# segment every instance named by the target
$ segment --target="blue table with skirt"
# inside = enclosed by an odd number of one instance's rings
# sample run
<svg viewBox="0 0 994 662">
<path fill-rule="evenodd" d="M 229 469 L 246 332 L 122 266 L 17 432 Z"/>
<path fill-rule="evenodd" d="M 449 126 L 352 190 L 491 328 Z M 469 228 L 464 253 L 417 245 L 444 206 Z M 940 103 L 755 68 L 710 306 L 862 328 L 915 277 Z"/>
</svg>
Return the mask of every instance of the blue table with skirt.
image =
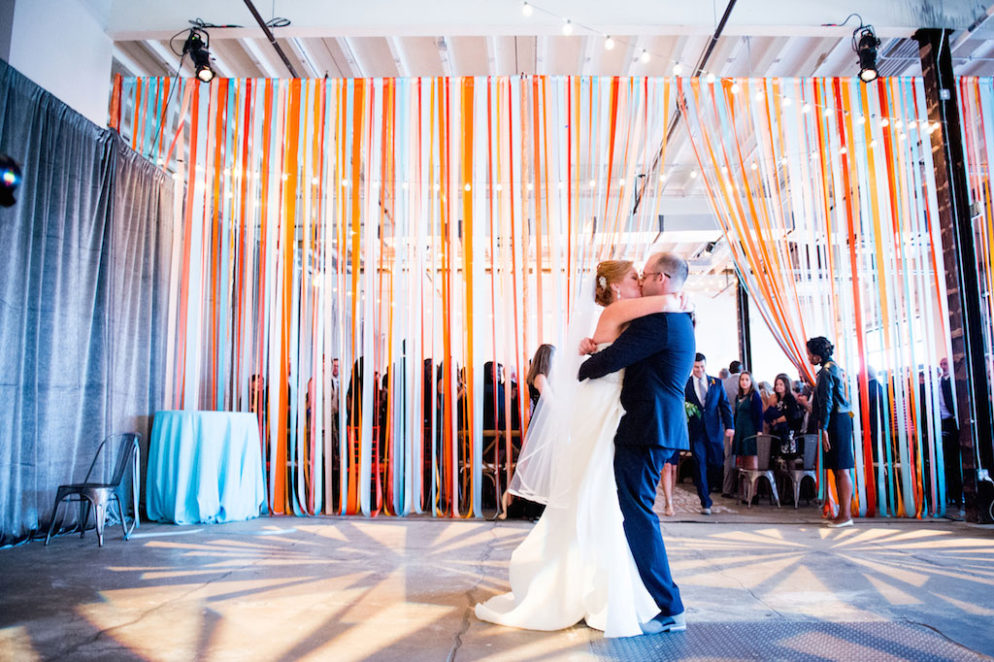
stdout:
<svg viewBox="0 0 994 662">
<path fill-rule="evenodd" d="M 258 516 L 266 501 L 258 423 L 256 414 L 212 411 L 159 411 L 155 416 L 150 441 L 146 488 L 146 508 L 149 519 L 180 524 L 215 523 L 245 520 Z"/>
</svg>

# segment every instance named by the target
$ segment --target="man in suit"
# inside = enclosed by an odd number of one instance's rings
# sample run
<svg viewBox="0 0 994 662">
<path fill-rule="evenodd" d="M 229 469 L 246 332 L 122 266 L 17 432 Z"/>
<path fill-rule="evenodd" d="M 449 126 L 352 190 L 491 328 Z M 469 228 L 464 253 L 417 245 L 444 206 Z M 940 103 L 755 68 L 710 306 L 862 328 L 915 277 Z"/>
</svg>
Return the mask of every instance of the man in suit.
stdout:
<svg viewBox="0 0 994 662">
<path fill-rule="evenodd" d="M 728 370 L 729 374 L 723 381 L 728 401 L 733 403 L 736 399 L 739 391 L 739 376 L 742 366 L 741 362 L 737 360 L 733 360 L 730 364 Z"/>
<path fill-rule="evenodd" d="M 686 383 L 685 401 L 697 407 L 698 413 L 688 418 L 688 430 L 693 460 L 694 480 L 700 500 L 702 514 L 710 516 L 712 503 L 710 495 L 710 484 L 720 484 L 720 477 L 723 466 L 724 438 L 731 439 L 734 434 L 732 413 L 723 383 L 719 380 L 706 374 L 706 356 L 697 352 L 691 376 Z"/>
<path fill-rule="evenodd" d="M 645 633 L 667 632 L 687 629 L 680 592 L 672 578 L 657 516 L 653 510 L 656 492 L 663 466 L 673 454 L 689 447 L 684 405 L 684 387 L 694 362 L 695 342 L 690 313 L 657 313 L 635 319 L 613 344 L 591 357 L 580 366 L 579 379 L 595 378 L 626 368 L 619 400 L 625 410 L 615 435 L 614 471 L 627 541 L 644 585 L 660 609 L 659 615 L 641 626 Z M 687 262 L 675 254 L 657 253 L 650 257 L 641 276 L 641 292 L 646 296 L 681 292 L 688 273 Z"/>
<path fill-rule="evenodd" d="M 962 497 L 961 451 L 959 441 L 959 432 L 953 386 L 947 357 L 942 357 L 939 364 L 941 372 L 940 381 L 940 412 L 945 475 L 946 497 L 948 503 L 959 504 Z"/>
</svg>

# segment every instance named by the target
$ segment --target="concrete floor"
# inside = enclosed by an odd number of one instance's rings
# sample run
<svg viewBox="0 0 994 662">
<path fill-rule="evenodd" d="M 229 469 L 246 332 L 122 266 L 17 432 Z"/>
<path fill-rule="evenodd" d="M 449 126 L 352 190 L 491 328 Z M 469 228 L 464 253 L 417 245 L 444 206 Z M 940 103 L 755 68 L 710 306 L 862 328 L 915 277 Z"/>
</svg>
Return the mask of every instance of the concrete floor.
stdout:
<svg viewBox="0 0 994 662">
<path fill-rule="evenodd" d="M 688 611 L 688 632 L 609 641 L 582 624 L 554 634 L 514 630 L 476 621 L 472 604 L 507 589 L 507 559 L 532 525 L 527 522 L 452 521 L 427 519 L 261 518 L 247 522 L 197 527 L 143 524 L 131 541 L 122 542 L 120 529 L 110 530 L 102 550 L 92 534 L 56 538 L 47 548 L 38 542 L 0 551 L 0 660 L 376 660 L 795 659 L 990 659 L 994 654 L 994 529 L 949 521 L 868 520 L 841 531 L 823 528 L 816 508 L 743 507 L 721 498 L 711 519 L 696 515 L 696 497 L 679 487 L 676 518 L 663 518 L 664 536 Z"/>
</svg>

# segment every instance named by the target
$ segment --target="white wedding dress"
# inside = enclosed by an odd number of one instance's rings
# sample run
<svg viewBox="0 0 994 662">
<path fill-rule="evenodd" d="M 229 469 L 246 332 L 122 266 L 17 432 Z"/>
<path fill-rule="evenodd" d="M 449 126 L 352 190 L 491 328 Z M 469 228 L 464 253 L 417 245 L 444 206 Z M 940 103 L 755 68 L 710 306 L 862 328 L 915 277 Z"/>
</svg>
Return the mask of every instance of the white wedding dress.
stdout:
<svg viewBox="0 0 994 662">
<path fill-rule="evenodd" d="M 553 458 L 557 496 L 551 497 L 542 517 L 510 557 L 510 591 L 476 605 L 475 612 L 478 619 L 507 626 L 537 630 L 555 630 L 569 627 L 584 619 L 588 626 L 604 631 L 606 638 L 642 635 L 640 624 L 651 620 L 660 611 L 642 583 L 624 533 L 613 468 L 614 436 L 624 410 L 619 402 L 623 370 L 598 379 L 583 381 L 575 388 L 567 408 L 571 415 L 563 423 L 562 434 L 570 434 L 567 442 L 560 445 L 560 456 Z"/>
</svg>

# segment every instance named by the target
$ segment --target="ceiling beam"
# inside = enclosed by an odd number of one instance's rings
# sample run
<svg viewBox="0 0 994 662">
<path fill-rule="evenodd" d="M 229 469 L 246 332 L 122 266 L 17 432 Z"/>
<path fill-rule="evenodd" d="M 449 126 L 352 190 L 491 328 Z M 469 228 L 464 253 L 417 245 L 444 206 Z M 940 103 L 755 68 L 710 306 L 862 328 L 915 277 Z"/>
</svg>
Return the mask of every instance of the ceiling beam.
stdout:
<svg viewBox="0 0 994 662">
<path fill-rule="evenodd" d="M 712 3 L 664 2 L 657 0 L 542 0 L 535 5 L 543 10 L 525 18 L 517 2 L 467 2 L 463 0 L 405 0 L 401 2 L 330 3 L 325 0 L 296 0 L 281 7 L 281 14 L 292 22 L 288 27 L 272 29 L 278 37 L 377 36 L 472 36 L 539 34 L 551 36 L 561 33 L 563 19 L 568 16 L 576 25 L 585 25 L 602 34 L 705 35 L 713 34 L 715 18 Z M 966 30 L 987 16 L 987 3 L 977 0 L 907 0 L 900 2 L 884 0 L 840 0 L 832 3 L 789 0 L 751 0 L 746 11 L 739 11 L 722 32 L 727 35 L 810 36 L 850 36 L 854 26 L 828 27 L 857 12 L 866 24 L 872 24 L 880 37 L 908 37 L 920 27 Z M 241 24 L 243 28 L 209 28 L 212 38 L 239 38 L 259 35 L 243 0 L 214 0 L 206 6 L 202 0 L 177 0 L 155 3 L 114 0 L 106 31 L 113 40 L 166 39 L 195 15 L 218 24 Z"/>
<path fill-rule="evenodd" d="M 289 75 L 289 71 L 282 62 L 276 56 L 268 41 L 264 42 L 260 39 L 252 38 L 245 38 L 240 42 L 255 61 L 257 65 L 264 73 L 267 78 L 278 78 L 282 76 Z"/>
<path fill-rule="evenodd" d="M 310 77 L 319 78 L 324 78 L 326 71 L 314 59 L 301 38 L 291 38 L 289 42 L 297 57 L 304 65 L 307 73 Z"/>
<path fill-rule="evenodd" d="M 405 54 L 401 37 L 393 36 L 388 36 L 387 42 L 391 55 L 397 68 L 398 72 L 401 77 L 407 77 L 411 76 L 411 69 Z"/>
<path fill-rule="evenodd" d="M 449 45 L 445 37 L 444 36 L 437 39 L 436 44 L 444 75 L 449 76 L 453 76 L 453 66 L 451 60 L 451 55 Z"/>
<path fill-rule="evenodd" d="M 122 48 L 120 44 L 114 44 L 112 56 L 116 61 L 129 71 L 136 77 L 145 77 L 153 74 L 141 64 Z"/>
<path fill-rule="evenodd" d="M 364 76 L 364 69 L 358 57 L 350 38 L 348 37 L 340 37 L 335 40 L 345 56 L 347 64 L 353 77 L 360 78 Z"/>
</svg>

